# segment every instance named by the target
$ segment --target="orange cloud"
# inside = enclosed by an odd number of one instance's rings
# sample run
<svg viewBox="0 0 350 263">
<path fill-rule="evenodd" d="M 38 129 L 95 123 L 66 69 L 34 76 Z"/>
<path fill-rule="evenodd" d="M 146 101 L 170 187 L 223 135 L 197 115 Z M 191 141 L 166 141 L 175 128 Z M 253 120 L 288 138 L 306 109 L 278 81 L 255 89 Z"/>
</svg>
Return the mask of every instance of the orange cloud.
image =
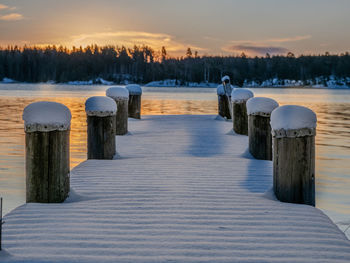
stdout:
<svg viewBox="0 0 350 263">
<path fill-rule="evenodd" d="M 266 46 L 246 45 L 232 45 L 234 46 L 227 47 L 226 46 L 224 50 L 228 52 L 233 52 L 237 54 L 239 54 L 243 52 L 247 55 L 252 56 L 259 56 L 267 54 L 265 53 L 274 54 L 285 54 L 289 52 L 289 50 L 283 47 L 273 46 Z"/>
<path fill-rule="evenodd" d="M 8 9 L 9 7 L 5 5 L 1 4 L 0 5 L 0 10 L 4 9 Z"/>
<path fill-rule="evenodd" d="M 227 45 L 222 47 L 221 49 L 226 52 L 234 53 L 239 54 L 243 52 L 247 55 L 252 56 L 259 56 L 267 54 L 265 53 L 276 54 L 285 54 L 290 51 L 289 49 L 279 45 L 288 44 L 286 43 L 301 41 L 309 39 L 313 36 L 310 35 L 306 35 L 302 36 L 298 36 L 281 38 L 275 38 L 259 40 L 238 40 L 230 41 Z"/>
<path fill-rule="evenodd" d="M 9 14 L 0 16 L 0 20 L 7 21 L 15 21 L 22 20 L 23 18 L 23 16 L 21 14 L 17 13 L 13 13 Z"/>
<path fill-rule="evenodd" d="M 143 32 L 137 31 L 119 31 L 115 32 L 104 32 L 84 34 L 72 36 L 70 41 L 63 44 L 70 46 L 86 46 L 91 44 L 104 45 L 123 45 L 129 47 L 136 45 L 146 45 L 151 47 L 157 50 L 160 50 L 162 46 L 165 46 L 168 52 L 172 52 L 174 54 L 184 54 L 188 47 L 194 50 L 201 51 L 207 50 L 206 49 L 187 43 L 182 42 L 177 40 L 172 36 L 168 34 L 156 33 Z"/>
</svg>

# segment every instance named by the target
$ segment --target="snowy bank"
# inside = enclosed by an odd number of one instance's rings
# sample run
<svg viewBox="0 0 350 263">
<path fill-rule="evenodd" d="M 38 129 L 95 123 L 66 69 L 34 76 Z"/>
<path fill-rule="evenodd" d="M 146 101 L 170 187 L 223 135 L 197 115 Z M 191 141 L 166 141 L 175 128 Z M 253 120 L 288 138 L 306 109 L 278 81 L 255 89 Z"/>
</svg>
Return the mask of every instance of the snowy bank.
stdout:
<svg viewBox="0 0 350 263">
<path fill-rule="evenodd" d="M 350 88 L 350 77 L 342 78 L 338 78 L 334 76 L 330 76 L 326 77 L 318 77 L 314 79 L 305 80 L 301 80 L 279 79 L 280 78 L 269 79 L 262 81 L 251 81 L 245 80 L 242 86 L 249 87 L 278 87 L 282 88 L 295 87 L 323 88 L 336 89 L 345 89 Z"/>
<path fill-rule="evenodd" d="M 218 85 L 214 83 L 210 83 L 200 82 L 202 83 L 191 82 L 181 83 L 180 81 L 173 79 L 165 79 L 167 80 L 155 81 L 145 84 L 145 87 L 208 87 L 213 88 L 217 86 Z"/>
<path fill-rule="evenodd" d="M 16 81 L 12 79 L 8 78 L 3 78 L 1 82 L 0 80 L 0 84 L 1 83 L 7 84 L 16 83 Z"/>
</svg>

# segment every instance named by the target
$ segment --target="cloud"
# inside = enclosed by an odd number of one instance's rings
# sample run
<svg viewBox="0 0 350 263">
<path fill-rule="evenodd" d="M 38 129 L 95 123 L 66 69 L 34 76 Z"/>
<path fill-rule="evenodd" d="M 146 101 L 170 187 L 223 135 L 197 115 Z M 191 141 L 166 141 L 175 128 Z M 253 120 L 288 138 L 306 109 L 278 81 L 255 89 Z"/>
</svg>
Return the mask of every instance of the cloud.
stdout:
<svg viewBox="0 0 350 263">
<path fill-rule="evenodd" d="M 97 33 L 83 34 L 72 36 L 70 41 L 64 44 L 70 46 L 86 46 L 91 44 L 104 45 L 123 45 L 129 47 L 136 45 L 146 45 L 151 47 L 156 50 L 160 50 L 162 46 L 165 46 L 168 52 L 170 52 L 175 55 L 181 54 L 184 55 L 187 48 L 189 47 L 193 50 L 202 51 L 206 50 L 206 49 L 187 43 L 180 41 L 175 39 L 175 37 L 168 34 L 158 33 L 153 33 L 137 31 L 118 31 L 116 32 L 101 32 Z"/>
<path fill-rule="evenodd" d="M 294 42 L 306 40 L 312 38 L 312 36 L 310 35 L 305 35 L 303 36 L 298 36 L 283 38 L 274 38 L 265 40 L 262 42 L 269 43 L 281 43 Z"/>
<path fill-rule="evenodd" d="M 265 55 L 266 53 L 278 55 L 276 54 L 285 54 L 291 51 L 287 48 L 282 45 L 285 45 L 291 43 L 306 40 L 311 38 L 311 35 L 304 35 L 302 36 L 297 36 L 281 38 L 274 38 L 259 40 L 238 40 L 230 41 L 226 46 L 222 47 L 222 50 L 228 52 L 232 53 L 233 52 L 239 54 L 243 52 L 250 56 L 258 56 Z"/>
<path fill-rule="evenodd" d="M 13 13 L 9 14 L 0 16 L 0 20 L 7 21 L 15 21 L 22 20 L 23 18 L 23 16 L 21 14 L 17 13 Z"/>
<path fill-rule="evenodd" d="M 225 51 L 237 53 L 241 53 L 243 52 L 248 55 L 252 56 L 265 55 L 266 53 L 273 54 L 284 54 L 289 52 L 288 48 L 273 46 L 261 46 L 243 45 L 232 45 L 234 46 L 227 47 L 226 46 Z"/>
<path fill-rule="evenodd" d="M 1 4 L 0 5 L 0 10 L 6 9 L 10 8 L 8 6 Z"/>
</svg>

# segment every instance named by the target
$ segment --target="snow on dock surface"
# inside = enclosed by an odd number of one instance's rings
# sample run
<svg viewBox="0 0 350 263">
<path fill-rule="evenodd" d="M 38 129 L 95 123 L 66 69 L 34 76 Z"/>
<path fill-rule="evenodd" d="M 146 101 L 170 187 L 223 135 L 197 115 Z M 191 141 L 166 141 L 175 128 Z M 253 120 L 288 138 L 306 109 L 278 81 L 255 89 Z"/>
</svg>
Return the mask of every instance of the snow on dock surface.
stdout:
<svg viewBox="0 0 350 263">
<path fill-rule="evenodd" d="M 117 138 L 119 160 L 89 160 L 78 166 L 71 174 L 71 186 L 74 190 L 70 200 L 62 204 L 28 204 L 18 208 L 5 217 L 4 234 L 4 251 L 0 253 L 0 262 L 171 262 L 344 262 L 350 262 L 350 243 L 339 229 L 319 210 L 310 206 L 282 203 L 274 199 L 269 191 L 272 183 L 272 162 L 250 159 L 246 151 L 248 140 L 246 136 L 232 135 L 232 123 L 215 120 L 215 116 L 149 116 L 137 121 L 130 121 L 130 135 Z"/>
</svg>

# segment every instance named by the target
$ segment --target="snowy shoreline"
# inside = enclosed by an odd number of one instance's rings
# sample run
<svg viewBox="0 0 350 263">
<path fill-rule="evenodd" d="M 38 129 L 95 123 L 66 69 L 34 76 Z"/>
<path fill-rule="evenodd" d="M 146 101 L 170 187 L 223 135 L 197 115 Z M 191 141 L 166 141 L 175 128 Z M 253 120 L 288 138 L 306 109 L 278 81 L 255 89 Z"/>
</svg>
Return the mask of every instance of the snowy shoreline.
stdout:
<svg viewBox="0 0 350 263">
<path fill-rule="evenodd" d="M 250 88 L 277 88 L 306 89 L 350 89 L 350 78 L 338 79 L 331 76 L 328 81 L 323 78 L 319 78 L 313 81 L 311 80 L 305 81 L 286 80 L 274 79 L 270 80 L 266 80 L 260 83 L 253 81 L 244 81 L 243 87 Z M 104 85 L 108 86 L 117 85 L 127 85 L 132 82 L 125 81 L 121 83 L 117 83 L 99 78 L 93 80 L 85 81 L 71 81 L 62 83 L 58 83 L 54 81 L 35 83 L 19 82 L 8 78 L 4 78 L 0 83 L 1 84 L 45 84 L 60 85 L 83 86 Z M 203 83 L 190 82 L 182 83 L 174 79 L 166 79 L 168 80 L 156 81 L 151 82 L 144 84 L 140 85 L 145 87 L 168 88 L 177 88 L 181 87 L 198 88 L 215 88 L 220 84 L 216 83 Z"/>
</svg>

